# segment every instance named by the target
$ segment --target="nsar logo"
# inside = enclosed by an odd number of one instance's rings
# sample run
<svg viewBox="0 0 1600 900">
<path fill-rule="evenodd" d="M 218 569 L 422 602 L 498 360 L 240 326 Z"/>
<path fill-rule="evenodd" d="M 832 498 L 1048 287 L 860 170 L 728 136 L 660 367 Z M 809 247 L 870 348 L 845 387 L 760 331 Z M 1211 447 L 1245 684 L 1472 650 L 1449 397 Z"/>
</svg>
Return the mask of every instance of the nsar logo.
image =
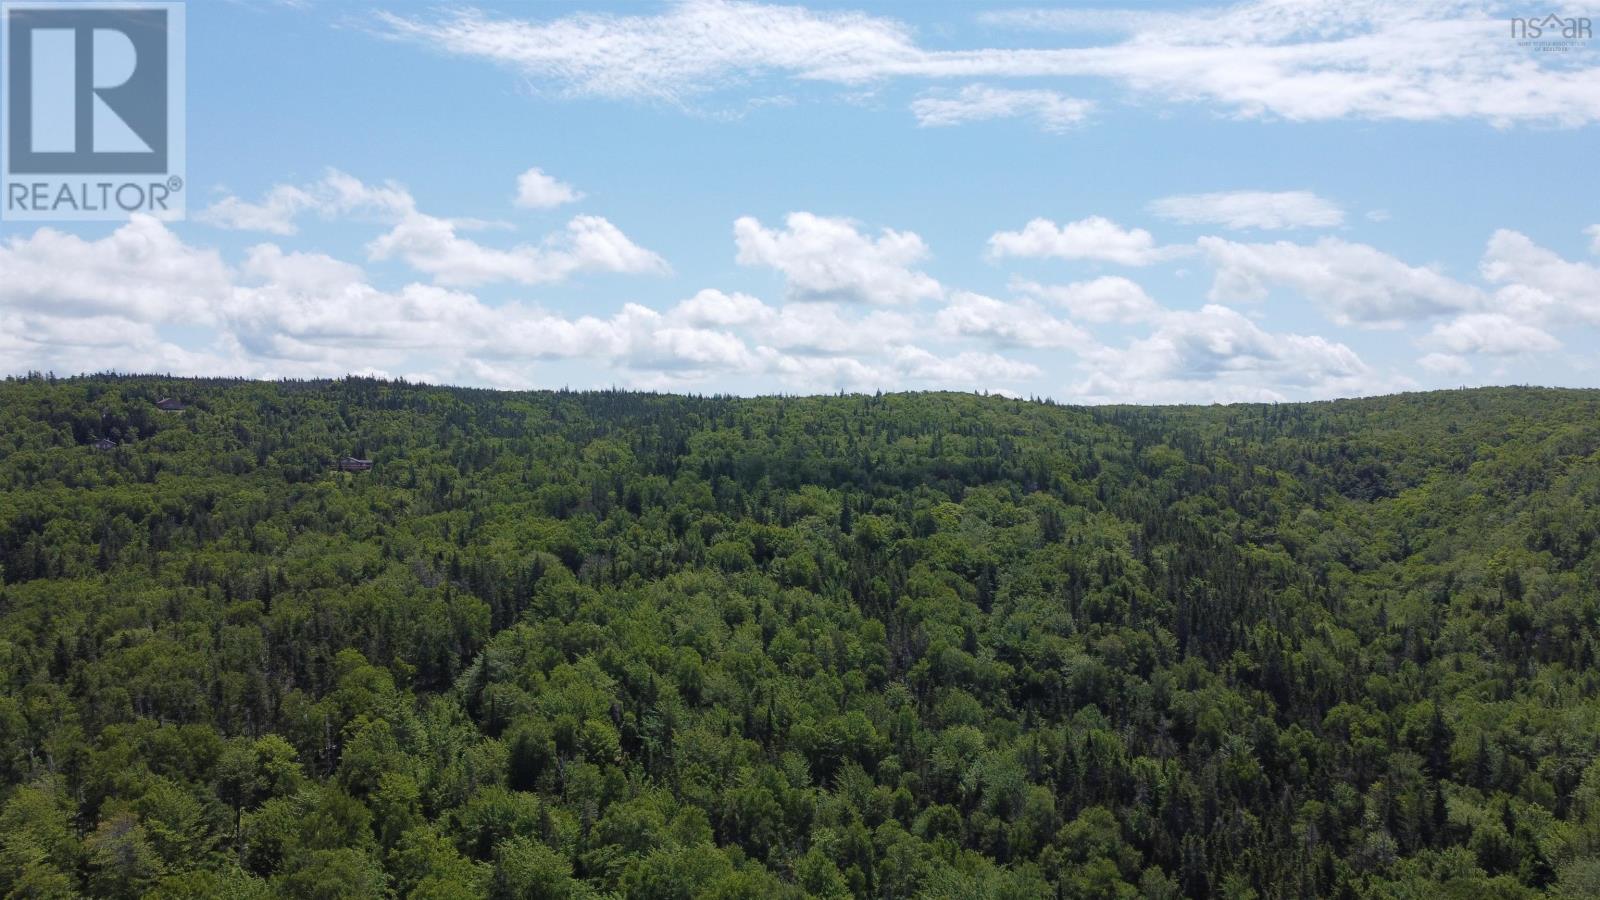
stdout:
<svg viewBox="0 0 1600 900">
<path fill-rule="evenodd" d="M 1567 17 L 1551 14 L 1541 18 L 1533 17 L 1511 19 L 1511 36 L 1522 46 L 1542 51 L 1569 51 L 1579 49 L 1592 38 L 1592 23 L 1589 17 Z"/>
</svg>

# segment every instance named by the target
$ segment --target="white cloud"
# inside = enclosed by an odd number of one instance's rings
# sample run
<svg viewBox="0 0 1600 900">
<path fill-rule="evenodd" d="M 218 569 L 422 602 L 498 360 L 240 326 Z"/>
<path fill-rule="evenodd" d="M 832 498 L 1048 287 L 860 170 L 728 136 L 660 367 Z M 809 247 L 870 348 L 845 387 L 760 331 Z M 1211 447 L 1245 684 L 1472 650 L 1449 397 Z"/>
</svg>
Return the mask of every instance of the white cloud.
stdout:
<svg viewBox="0 0 1600 900">
<path fill-rule="evenodd" d="M 897 311 L 877 310 L 856 318 L 849 317 L 839 305 L 832 303 L 802 302 L 786 304 L 770 319 L 759 324 L 751 333 L 762 343 L 791 352 L 818 355 L 845 353 L 859 355 L 877 355 L 914 340 L 918 329 L 918 321 Z"/>
<path fill-rule="evenodd" d="M 790 353 L 809 355 L 853 354 L 870 356 L 882 354 L 912 341 L 916 335 L 918 323 L 908 315 L 888 310 L 875 310 L 859 316 L 850 315 L 840 304 L 829 302 L 799 302 L 773 307 L 752 296 L 740 293 L 729 294 L 715 289 L 705 289 L 672 307 L 668 314 L 670 321 L 705 327 L 742 329 L 761 345 Z"/>
<path fill-rule="evenodd" d="M 1071 348 L 1088 346 L 1094 341 L 1088 333 L 1069 321 L 1057 319 L 1030 302 L 1010 303 L 970 292 L 958 292 L 935 318 L 935 326 L 946 335 L 984 338 L 1003 345 L 1036 348 Z"/>
<path fill-rule="evenodd" d="M 318 253 L 289 251 L 271 243 L 249 247 L 236 267 L 226 266 L 217 252 L 188 245 L 158 220 L 140 217 L 95 242 L 43 228 L 0 246 L 0 359 L 17 371 L 40 367 L 63 372 L 115 370 L 260 377 L 423 374 L 428 380 L 525 388 L 548 382 L 542 365 L 583 360 L 596 385 L 612 383 L 680 389 L 710 382 L 727 385 L 778 384 L 797 389 L 932 387 L 971 389 L 1036 378 L 1035 366 L 967 347 L 925 348 L 911 341 L 927 324 L 895 310 L 869 310 L 864 316 L 836 303 L 811 302 L 772 307 L 749 295 L 706 289 L 662 312 L 632 302 L 609 314 L 565 315 L 517 302 L 489 305 L 471 293 L 420 282 L 389 289 L 376 286 L 360 265 Z M 556 247 L 542 246 L 527 254 L 455 246 L 451 223 L 411 211 L 400 218 L 399 236 L 377 252 L 404 254 L 446 279 L 535 278 L 526 267 L 560 258 L 605 260 L 582 229 L 605 229 L 583 222 Z M 445 240 L 409 244 L 408 226 L 443 227 Z M 863 243 L 895 259 L 907 243 L 893 234 Z M 163 333 L 170 326 L 182 327 L 194 348 L 179 345 Z"/>
<path fill-rule="evenodd" d="M 459 350 L 473 343 L 472 335 L 481 333 L 489 312 L 471 295 L 413 283 L 389 294 L 371 286 L 361 268 L 321 254 L 285 252 L 273 244 L 252 247 L 241 269 L 241 281 L 231 292 L 227 307 L 227 325 L 246 350 L 264 356 L 303 361 L 330 360 L 345 352 L 371 365 L 387 366 L 399 360 L 399 351 L 432 349 Z"/>
<path fill-rule="evenodd" d="M 906 345 L 894 349 L 886 359 L 874 361 L 847 356 L 821 356 L 786 354 L 764 347 L 762 353 L 764 370 L 793 388 L 809 392 L 839 390 L 871 391 L 875 389 L 912 386 L 925 389 L 968 390 L 993 387 L 996 382 L 1016 382 L 1038 377 L 1041 373 L 1036 366 L 995 354 L 969 351 L 952 354 L 935 353 L 921 347 Z"/>
<path fill-rule="evenodd" d="M 518 179 L 518 193 L 516 199 L 516 205 L 523 208 L 538 209 L 550 208 L 577 201 L 585 195 L 568 184 L 560 181 L 546 174 L 541 169 L 534 167 L 521 174 Z"/>
<path fill-rule="evenodd" d="M 1422 120 L 1479 119 L 1501 126 L 1531 122 L 1576 126 L 1600 120 L 1600 71 L 1589 54 L 1540 53 L 1508 38 L 1505 5 L 1481 0 L 1340 3 L 1329 0 L 1255 0 L 1225 7 L 1150 14 L 1136 10 L 1097 10 L 1080 17 L 1098 29 L 1121 32 L 1121 40 L 1074 42 L 1065 46 L 924 48 L 905 25 L 891 18 L 728 0 L 686 0 L 649 15 L 577 13 L 546 20 L 502 18 L 475 10 L 427 15 L 379 14 L 386 34 L 449 52 L 514 67 L 530 80 L 572 94 L 678 102 L 740 82 L 773 77 L 856 86 L 894 78 L 939 79 L 1096 77 L 1173 103 L 1206 103 L 1236 115 L 1310 121 L 1343 118 Z"/>
<path fill-rule="evenodd" d="M 304 211 L 315 207 L 318 201 L 304 189 L 289 185 L 277 185 L 270 190 L 259 203 L 251 204 L 230 194 L 211 206 L 198 212 L 195 217 L 198 221 L 231 230 L 258 231 L 287 236 L 296 232 L 295 218 Z"/>
<path fill-rule="evenodd" d="M 896 350 L 893 363 L 896 369 L 907 378 L 956 387 L 975 384 L 985 384 L 992 380 L 1015 381 L 1036 377 L 1041 371 L 1034 365 L 991 353 L 964 351 L 953 355 L 933 353 L 923 348 L 907 346 Z"/>
<path fill-rule="evenodd" d="M 1132 266 L 1143 266 L 1187 252 L 1185 247 L 1158 247 L 1151 233 L 1141 228 L 1124 229 L 1115 222 L 1100 216 L 1093 216 L 1061 226 L 1048 219 L 1036 218 L 1028 222 L 1021 231 L 996 233 L 989 238 L 988 246 L 990 257 L 1054 257 L 1068 259 L 1097 260 Z"/>
<path fill-rule="evenodd" d="M 613 314 L 566 316 L 516 302 L 490 306 L 466 291 L 415 282 L 390 290 L 376 286 L 361 266 L 319 253 L 293 252 L 271 244 L 254 245 L 232 269 L 213 251 L 191 247 L 156 219 L 138 218 L 95 242 L 43 228 L 0 246 L 0 357 L 17 370 L 47 368 L 65 372 L 111 369 L 268 377 L 425 373 L 429 379 L 517 387 L 537 386 L 543 362 L 592 360 L 596 382 L 682 388 L 720 379 L 732 386 L 767 378 L 796 389 L 841 386 L 868 390 L 916 385 L 971 389 L 1038 375 L 1033 366 L 961 347 L 944 350 L 916 347 L 911 340 L 926 327 L 899 311 L 873 310 L 861 316 L 834 302 L 805 302 L 772 307 L 749 295 L 706 289 L 664 311 L 629 303 Z M 558 243 L 498 252 L 460 241 L 451 222 L 412 211 L 373 247 L 376 258 L 400 255 L 444 281 L 542 279 L 579 265 L 627 266 L 631 255 L 612 246 L 603 220 L 579 218 Z M 911 255 L 919 241 L 890 233 L 843 247 L 891 261 Z M 185 327 L 197 350 L 176 345 L 161 330 L 170 325 Z M 858 282 L 870 293 L 889 290 L 870 264 Z M 816 289 L 803 265 L 794 270 L 801 284 Z M 797 247 L 778 239 L 775 253 L 797 253 Z M 811 235 L 802 219 L 786 235 Z"/>
<path fill-rule="evenodd" d="M 1586 263 L 1567 261 L 1554 252 L 1539 246 L 1522 233 L 1501 229 L 1491 236 L 1480 265 L 1480 272 L 1486 280 L 1502 285 L 1494 297 L 1495 307 L 1528 318 L 1566 322 L 1577 321 L 1600 325 L 1600 267 Z"/>
<path fill-rule="evenodd" d="M 620 333 L 616 339 L 623 342 L 614 349 L 614 355 L 621 356 L 629 368 L 648 371 L 668 371 L 697 378 L 713 371 L 748 371 L 758 365 L 757 357 L 743 339 L 730 332 L 672 324 L 654 310 L 630 303 L 616 320 Z"/>
<path fill-rule="evenodd" d="M 1552 351 L 1560 348 L 1560 342 L 1539 328 L 1502 313 L 1470 313 L 1458 317 L 1451 321 L 1434 326 L 1424 342 L 1456 354 L 1479 353 L 1494 355 L 1509 355 L 1521 353 Z"/>
<path fill-rule="evenodd" d="M 886 229 L 876 238 L 862 234 L 849 219 L 820 217 L 807 212 L 789 213 L 783 229 L 767 229 L 755 217 L 739 217 L 734 226 L 738 262 L 745 265 L 766 265 L 785 274 L 790 298 L 803 301 L 850 301 L 881 305 L 902 304 L 939 297 L 943 291 L 935 279 L 910 267 L 928 257 L 927 248 L 917 234 Z"/>
<path fill-rule="evenodd" d="M 1046 32 L 1067 32 L 1130 33 L 1160 22 L 1176 25 L 1185 21 L 1183 14 L 1156 11 L 1097 7 L 1093 8 L 1020 8 L 981 11 L 975 18 L 979 23 L 988 26 Z"/>
<path fill-rule="evenodd" d="M 0 246 L 0 304 L 54 316 L 113 316 L 144 322 L 188 322 L 203 324 L 214 320 L 216 302 L 225 295 L 232 274 L 216 252 L 188 247 L 159 220 L 140 214 L 100 240 L 88 240 L 49 228 L 40 228 L 31 236 L 16 235 Z"/>
<path fill-rule="evenodd" d="M 1067 131 L 1085 120 L 1094 107 L 1093 102 L 1068 96 L 1048 89 L 1008 89 L 978 84 L 966 86 L 953 95 L 932 95 L 919 98 L 910 105 L 921 127 L 953 126 L 978 121 L 1009 118 L 1033 118 L 1042 130 L 1059 133 Z"/>
<path fill-rule="evenodd" d="M 381 12 L 380 21 L 397 37 L 415 40 L 455 53 L 515 66 L 533 78 L 550 81 L 571 92 L 613 98 L 641 97 L 672 100 L 768 73 L 801 74 L 916 55 L 906 27 L 892 20 L 855 13 L 814 12 L 800 7 L 716 0 L 693 0 L 672 5 L 657 15 L 618 15 L 581 12 L 546 21 L 495 18 L 471 9 L 426 19 Z"/>
<path fill-rule="evenodd" d="M 1279 332 L 1215 302 L 1197 310 L 1162 309 L 1136 282 L 1116 275 L 1054 286 L 1015 279 L 1012 300 L 944 289 L 915 268 L 928 252 L 910 232 L 867 233 L 851 221 L 794 213 L 777 229 L 743 218 L 735 229 L 741 262 L 770 266 L 786 275 L 791 302 L 769 304 L 753 295 L 710 288 L 658 309 L 635 302 L 588 314 L 567 314 L 520 302 L 490 304 L 458 286 L 487 281 L 546 283 L 583 269 L 654 270 L 660 259 L 636 247 L 603 219 L 583 216 L 545 242 L 497 251 L 459 237 L 460 222 L 417 213 L 406 194 L 329 176 L 318 208 L 399 215 L 371 250 L 375 259 L 402 258 L 440 282 L 378 285 L 359 263 L 260 243 L 228 264 L 218 252 L 186 243 L 165 223 L 141 216 L 92 241 L 44 227 L 0 244 L 0 359 L 14 371 L 36 368 L 68 372 L 112 369 L 263 377 L 426 372 L 432 380 L 527 388 L 582 371 L 585 386 L 613 384 L 680 390 L 705 386 L 736 391 L 931 388 L 1055 392 L 1038 384 L 1043 360 L 1079 368 L 1069 396 L 1082 401 L 1192 401 L 1320 398 L 1401 389 L 1414 384 L 1402 374 L 1377 374 L 1350 347 L 1322 335 Z M 1441 317 L 1433 328 L 1410 333 L 1426 355 L 1401 367 L 1443 378 L 1468 376 L 1479 357 L 1529 358 L 1584 341 L 1571 327 L 1600 324 L 1600 266 L 1564 259 L 1518 232 L 1501 230 L 1488 240 L 1478 274 L 1494 294 L 1357 244 L 1330 238 L 1311 244 L 1241 244 L 1208 237 L 1201 244 L 1217 266 L 1216 292 L 1258 297 L 1275 287 L 1298 291 L 1346 321 L 1362 324 Z M 1100 345 L 1083 323 L 1148 324 L 1137 337 L 1117 346 Z M 1136 252 L 1164 252 L 1152 239 L 1133 246 Z M 938 306 L 903 303 L 922 297 L 947 299 Z M 1034 351 L 1015 360 L 1008 347 Z M 1070 229 L 1052 226 L 1056 242 Z"/>
<path fill-rule="evenodd" d="M 1369 368 L 1350 347 L 1318 336 L 1268 333 L 1235 310 L 1211 303 L 1196 311 L 1165 312 L 1150 336 L 1132 341 L 1125 349 L 1102 348 L 1087 355 L 1084 366 L 1088 376 L 1071 389 L 1078 398 L 1093 402 L 1120 401 L 1151 402 L 1276 401 L 1295 395 L 1332 396 L 1371 392 L 1373 385 Z"/>
<path fill-rule="evenodd" d="M 0 335 L 0 354 L 8 366 L 76 371 L 125 370 L 265 377 L 404 372 L 407 359 L 437 355 L 445 377 L 478 380 L 464 367 L 469 359 L 523 372 L 520 387 L 537 383 L 526 367 L 537 360 L 593 357 L 623 368 L 744 371 L 757 366 L 755 354 L 736 336 L 667 320 L 652 310 L 630 304 L 612 317 L 564 317 L 517 304 L 490 307 L 471 294 L 418 283 L 385 292 L 370 283 L 361 267 L 320 254 L 287 252 L 269 243 L 252 247 L 237 270 L 225 266 L 216 252 L 189 247 L 158 220 L 139 216 L 100 241 L 86 241 L 45 228 L 0 246 Z M 182 348 L 162 334 L 168 325 L 201 330 L 203 349 Z"/>
<path fill-rule="evenodd" d="M 389 291 L 375 286 L 360 266 L 322 254 L 291 252 L 269 243 L 250 248 L 236 270 L 225 266 L 216 252 L 189 247 L 159 221 L 140 217 L 93 243 L 45 228 L 0 247 L 0 265 L 9 276 L 0 286 L 0 357 L 18 372 L 34 367 L 64 372 L 120 370 L 272 377 L 426 373 L 428 379 L 525 388 L 541 384 L 540 363 L 564 360 L 593 360 L 596 382 L 681 389 L 717 378 L 772 379 L 796 389 L 887 388 L 915 385 L 966 389 L 1038 375 L 1034 366 L 964 349 L 943 353 L 911 345 L 918 324 L 908 316 L 881 309 L 856 318 L 834 303 L 802 303 L 773 308 L 748 295 L 705 290 L 663 312 L 630 303 L 611 315 L 562 315 L 516 302 L 490 306 L 469 292 L 414 282 Z M 165 325 L 201 326 L 203 349 L 182 348 L 162 335 Z"/>
<path fill-rule="evenodd" d="M 432 275 L 442 284 L 465 286 L 504 281 L 533 285 L 561 281 L 582 270 L 636 273 L 666 272 L 669 266 L 658 255 L 637 245 L 602 216 L 575 216 L 562 231 L 548 237 L 539 245 L 521 245 L 505 250 L 488 247 L 459 235 L 459 230 L 485 226 L 476 220 L 443 218 L 420 212 L 409 191 L 393 183 L 373 187 L 346 173 L 330 169 L 322 179 L 303 186 L 277 185 L 258 203 L 248 203 L 230 195 L 199 214 L 200 220 L 219 227 L 290 235 L 297 232 L 297 219 L 308 211 L 329 219 L 360 215 L 391 224 L 391 230 L 368 243 L 369 256 L 375 260 L 399 258 L 418 270 Z M 545 208 L 578 199 L 582 194 L 532 168 L 519 177 L 518 205 Z"/>
<path fill-rule="evenodd" d="M 719 372 L 749 373 L 760 369 L 759 357 L 742 338 L 723 330 L 696 327 L 637 304 L 627 304 L 613 315 L 568 317 L 516 303 L 490 307 L 471 294 L 415 283 L 389 294 L 367 284 L 359 270 L 323 256 L 284 253 L 271 245 L 254 249 L 244 271 L 256 283 L 237 288 L 231 323 L 241 345 L 260 358 L 345 367 L 358 363 L 394 370 L 404 360 L 427 354 L 441 354 L 441 360 L 457 367 L 452 374 L 502 386 L 529 386 L 537 383 L 528 366 L 544 360 L 592 359 L 625 372 L 666 372 L 685 383 Z"/>
<path fill-rule="evenodd" d="M 1046 285 L 1024 280 L 1014 280 L 1011 287 L 1016 291 L 1063 305 L 1074 319 L 1095 323 L 1129 323 L 1151 319 L 1161 312 L 1161 308 L 1138 283 L 1121 276 L 1103 276 L 1088 281 L 1057 285 Z"/>
<path fill-rule="evenodd" d="M 1294 291 L 1322 305 L 1337 323 L 1389 327 L 1428 316 L 1477 308 L 1485 301 L 1481 291 L 1429 268 L 1411 266 L 1370 246 L 1328 237 L 1308 246 L 1289 242 L 1242 244 L 1215 237 L 1203 237 L 1197 242 L 1217 269 L 1210 297 L 1215 300 L 1260 300 L 1275 286 Z"/>
<path fill-rule="evenodd" d="M 662 257 L 633 243 L 616 226 L 600 216 L 584 215 L 573 218 L 563 231 L 549 237 L 540 245 L 520 245 L 507 250 L 490 248 L 457 234 L 457 222 L 414 212 L 403 217 L 392 230 L 368 244 L 368 253 L 375 261 L 398 257 L 414 268 L 431 275 L 442 284 L 465 286 L 507 281 L 530 285 L 561 281 L 580 271 L 603 271 L 623 273 L 660 273 L 669 270 Z"/>
<path fill-rule="evenodd" d="M 672 311 L 673 317 L 692 324 L 724 327 L 752 325 L 770 320 L 775 314 L 773 310 L 757 298 L 741 293 L 728 294 L 716 289 L 703 289 L 690 298 L 679 303 Z"/>
<path fill-rule="evenodd" d="M 406 215 L 415 209 L 413 198 L 405 189 L 392 183 L 381 186 L 369 186 L 354 177 L 335 169 L 329 169 L 323 178 L 306 185 L 277 185 L 270 189 L 258 203 L 248 203 L 231 194 L 198 213 L 195 218 L 204 223 L 230 230 L 258 231 L 281 235 L 292 235 L 298 231 L 297 219 L 308 211 L 329 218 L 352 215 L 372 216 L 387 221 Z"/>
<path fill-rule="evenodd" d="M 1211 375 L 1219 373 L 1276 369 L 1284 379 L 1308 384 L 1330 376 L 1346 377 L 1364 372 L 1365 366 L 1351 349 L 1318 336 L 1271 335 L 1235 310 L 1210 303 L 1198 311 L 1168 312 L 1153 335 L 1142 343 L 1158 352 L 1151 357 L 1158 363 L 1152 374 L 1175 375 Z"/>
<path fill-rule="evenodd" d="M 1317 0 L 1257 0 L 1219 9 L 1127 19 L 1129 36 L 1121 43 L 1067 51 L 997 54 L 991 64 L 1013 68 L 1027 60 L 1039 67 L 1100 75 L 1172 101 L 1208 101 L 1243 116 L 1273 116 L 1302 121 L 1346 118 L 1425 120 L 1479 118 L 1500 126 L 1523 122 L 1547 122 L 1573 126 L 1600 119 L 1600 92 L 1591 58 L 1564 63 L 1508 40 L 1504 5 L 1470 0 L 1426 0 L 1414 3 L 1368 2 L 1340 3 Z"/>
<path fill-rule="evenodd" d="M 1418 359 L 1418 365 L 1425 370 L 1436 375 L 1451 376 L 1463 376 L 1471 373 L 1472 368 L 1470 362 L 1465 358 L 1459 355 L 1436 352 L 1431 352 Z"/>
<path fill-rule="evenodd" d="M 213 376 L 247 376 L 257 373 L 248 363 L 226 355 L 188 349 L 163 338 L 156 326 L 115 316 L 58 316 L 12 311 L 0 302 L 0 362 L 8 372 L 51 371 L 58 373 L 146 372 L 201 373 Z"/>
<path fill-rule="evenodd" d="M 1162 218 L 1186 224 L 1210 224 L 1232 229 L 1257 229 L 1274 230 L 1315 227 L 1333 227 L 1342 224 L 1345 215 L 1338 205 L 1309 191 L 1229 191 L 1164 197 L 1150 204 L 1151 212 Z"/>
</svg>

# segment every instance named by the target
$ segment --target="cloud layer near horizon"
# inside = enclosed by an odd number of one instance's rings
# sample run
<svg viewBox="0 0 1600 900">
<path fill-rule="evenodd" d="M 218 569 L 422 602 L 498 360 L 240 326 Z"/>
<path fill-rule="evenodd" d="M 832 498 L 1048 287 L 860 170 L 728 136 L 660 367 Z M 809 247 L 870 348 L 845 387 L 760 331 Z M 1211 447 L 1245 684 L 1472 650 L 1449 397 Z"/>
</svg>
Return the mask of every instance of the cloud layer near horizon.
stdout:
<svg viewBox="0 0 1600 900">
<path fill-rule="evenodd" d="M 596 272 L 659 280 L 673 269 L 597 213 L 581 213 L 537 242 L 519 242 L 482 223 L 423 213 L 405 187 L 332 171 L 310 184 L 273 186 L 256 202 L 225 196 L 199 217 L 214 226 L 286 238 L 308 214 L 371 230 L 364 263 L 263 241 L 233 260 L 152 218 L 136 218 L 95 241 L 46 227 L 0 244 L 0 356 L 6 371 L 133 371 L 297 377 L 365 373 L 501 387 L 549 386 L 550 363 L 583 362 L 595 386 L 800 392 L 918 388 L 984 389 L 1086 402 L 1298 399 L 1391 391 L 1416 386 L 1412 373 L 1463 377 L 1496 360 L 1562 351 L 1568 330 L 1600 326 L 1600 267 L 1562 257 L 1510 229 L 1489 236 L 1477 274 L 1459 277 L 1335 236 L 1253 243 L 1207 234 L 1190 243 L 1164 243 L 1148 230 L 1090 214 L 1063 224 L 1043 217 L 994 232 L 986 248 L 965 248 L 999 266 L 1028 257 L 1067 276 L 1050 282 L 1014 276 L 1004 297 L 943 284 L 925 271 L 935 253 L 916 232 L 798 211 L 771 223 L 746 215 L 733 222 L 729 257 L 782 279 L 782 294 L 768 299 L 708 284 L 665 306 L 623 301 L 604 314 L 568 315 L 517 299 L 492 302 L 470 288 L 561 284 Z M 1151 204 L 1156 214 L 1243 228 L 1316 227 L 1334 222 L 1333 205 L 1301 195 L 1236 192 Z M 1257 319 L 1275 303 L 1308 301 L 1334 326 L 1355 330 L 1407 330 L 1415 367 L 1374 367 L 1347 338 L 1271 329 Z M 1130 275 L 1154 267 L 1200 263 L 1210 270 L 1210 288 L 1186 303 L 1161 301 Z M 578 190 L 533 168 L 532 186 L 545 199 L 576 202 Z M 401 267 L 410 277 L 375 279 L 367 263 Z M 1045 358 L 1070 378 L 1046 376 Z M 1074 273 L 1107 265 L 1123 273 Z"/>
</svg>

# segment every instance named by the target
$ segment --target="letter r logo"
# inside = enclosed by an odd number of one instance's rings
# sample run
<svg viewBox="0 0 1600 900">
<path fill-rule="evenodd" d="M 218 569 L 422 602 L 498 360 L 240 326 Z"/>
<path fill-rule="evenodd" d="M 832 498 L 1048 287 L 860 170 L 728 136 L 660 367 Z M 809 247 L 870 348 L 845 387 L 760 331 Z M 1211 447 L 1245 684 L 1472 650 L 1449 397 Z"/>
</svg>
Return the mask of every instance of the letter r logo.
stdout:
<svg viewBox="0 0 1600 900">
<path fill-rule="evenodd" d="M 167 13 L 166 9 L 126 8 L 7 8 L 9 171 L 39 174 L 84 173 L 129 174 L 166 172 L 168 163 L 168 120 Z"/>
</svg>

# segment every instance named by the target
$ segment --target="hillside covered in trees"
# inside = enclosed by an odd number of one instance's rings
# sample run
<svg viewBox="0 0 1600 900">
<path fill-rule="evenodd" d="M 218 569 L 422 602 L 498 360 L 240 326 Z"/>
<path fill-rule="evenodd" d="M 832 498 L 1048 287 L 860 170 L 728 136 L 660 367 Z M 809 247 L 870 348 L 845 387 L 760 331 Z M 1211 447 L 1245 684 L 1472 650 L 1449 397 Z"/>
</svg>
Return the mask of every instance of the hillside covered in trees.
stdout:
<svg viewBox="0 0 1600 900">
<path fill-rule="evenodd" d="M 1600 391 L 1485 389 L 1313 404 L 1088 409 L 959 394 L 727 399 L 621 393 L 499 393 L 358 380 L 273 383 L 34 377 L 0 382 L 0 892 L 5 897 L 306 898 L 1489 898 L 1600 897 Z M 329 470 L 344 455 L 373 459 L 370 473 Z"/>
</svg>

